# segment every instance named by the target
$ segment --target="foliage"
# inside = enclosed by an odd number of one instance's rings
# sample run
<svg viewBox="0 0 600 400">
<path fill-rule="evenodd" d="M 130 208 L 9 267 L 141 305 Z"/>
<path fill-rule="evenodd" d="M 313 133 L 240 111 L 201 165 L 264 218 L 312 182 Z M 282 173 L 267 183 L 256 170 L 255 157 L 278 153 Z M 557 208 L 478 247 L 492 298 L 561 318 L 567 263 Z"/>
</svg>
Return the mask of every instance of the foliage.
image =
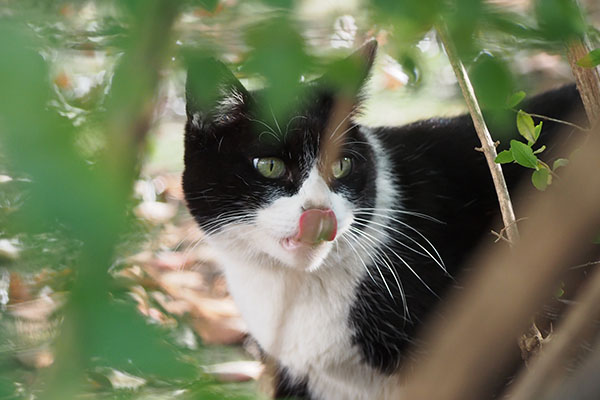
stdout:
<svg viewBox="0 0 600 400">
<path fill-rule="evenodd" d="M 600 65 L 600 49 L 597 49 L 593 50 L 584 57 L 579 60 L 578 60 L 577 64 L 582 67 L 588 68 L 592 68 L 597 66 Z"/>
<path fill-rule="evenodd" d="M 166 327 L 154 326 L 137 313 L 125 290 L 116 286 L 112 267 L 137 247 L 129 238 L 145 234 L 134 217 L 132 188 L 146 152 L 162 76 L 180 74 L 182 66 L 204 71 L 202 85 L 209 101 L 217 95 L 219 71 L 208 60 L 213 56 L 226 62 L 236 74 L 254 86 L 264 86 L 274 115 L 289 113 L 300 93 L 300 82 L 325 72 L 344 51 L 328 49 L 333 31 L 329 17 L 317 22 L 296 17 L 298 3 L 290 1 L 147 0 L 46 2 L 10 0 L 0 3 L 0 174 L 14 178 L 0 189 L 0 239 L 18 239 L 27 254 L 16 262 L 0 258 L 0 271 L 25 272 L 50 266 L 56 277 L 50 287 L 68 293 L 68 302 L 60 312 L 58 339 L 48 341 L 56 351 L 56 362 L 48 370 L 32 372 L 16 368 L 9 349 L 0 353 L 0 398 L 64 399 L 94 391 L 91 378 L 104 368 L 116 368 L 154 382 L 157 388 L 184 388 L 184 398 L 224 398 L 223 389 L 201 373 L 198 363 L 174 344 Z M 581 35 L 588 27 L 574 0 L 537 0 L 533 16 L 498 9 L 481 0 L 459 0 L 451 6 L 445 1 L 374 0 L 355 11 L 357 19 L 370 15 L 348 45 L 356 45 L 369 36 L 391 37 L 385 49 L 415 78 L 410 82 L 418 89 L 425 66 L 414 46 L 440 19 L 446 22 L 464 63 L 469 66 L 478 96 L 485 109 L 506 111 L 518 106 L 525 92 L 513 94 L 518 81 L 506 56 L 512 49 L 535 48 L 560 52 L 565 41 Z M 551 168 L 536 157 L 545 147 L 534 148 L 542 128 L 526 111 L 517 112 L 516 128 L 527 142 L 511 141 L 510 149 L 498 154 L 497 163 L 515 162 L 533 170 L 532 183 L 543 191 L 566 160 L 557 160 Z M 83 96 L 78 96 L 67 77 L 54 69 L 57 59 L 79 52 L 99 52 L 106 61 L 105 72 Z M 598 49 L 579 62 L 587 68 L 598 64 Z M 351 82 L 356 71 L 336 71 L 336 81 Z M 109 396 L 132 398 L 134 393 L 120 392 Z M 85 16 L 91 7 L 96 11 L 93 17 Z M 125 236 L 128 244 L 121 249 Z"/>
</svg>

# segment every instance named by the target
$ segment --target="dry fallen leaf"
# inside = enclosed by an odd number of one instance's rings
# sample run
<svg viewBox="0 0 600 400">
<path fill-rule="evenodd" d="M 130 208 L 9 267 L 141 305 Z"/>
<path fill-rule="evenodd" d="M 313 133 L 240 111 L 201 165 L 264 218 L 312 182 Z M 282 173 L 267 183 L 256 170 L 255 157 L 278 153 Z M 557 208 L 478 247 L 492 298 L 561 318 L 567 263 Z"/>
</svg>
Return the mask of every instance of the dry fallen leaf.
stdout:
<svg viewBox="0 0 600 400">
<path fill-rule="evenodd" d="M 144 201 L 137 206 L 134 210 L 135 215 L 140 218 L 148 221 L 154 224 L 160 224 L 165 223 L 175 216 L 177 210 L 175 205 L 170 204 L 161 202 L 153 201 Z"/>
<path fill-rule="evenodd" d="M 205 372 L 213 376 L 218 380 L 224 382 L 243 382 L 253 380 L 257 380 L 263 372 L 264 368 L 263 364 L 258 361 L 232 361 L 234 362 L 229 362 L 206 366 L 204 368 Z"/>
<path fill-rule="evenodd" d="M 16 352 L 15 357 L 20 363 L 26 367 L 31 368 L 39 369 L 48 367 L 52 365 L 54 361 L 54 355 L 49 349 L 45 348 L 40 348 L 36 349 L 31 349 L 24 351 Z"/>
</svg>

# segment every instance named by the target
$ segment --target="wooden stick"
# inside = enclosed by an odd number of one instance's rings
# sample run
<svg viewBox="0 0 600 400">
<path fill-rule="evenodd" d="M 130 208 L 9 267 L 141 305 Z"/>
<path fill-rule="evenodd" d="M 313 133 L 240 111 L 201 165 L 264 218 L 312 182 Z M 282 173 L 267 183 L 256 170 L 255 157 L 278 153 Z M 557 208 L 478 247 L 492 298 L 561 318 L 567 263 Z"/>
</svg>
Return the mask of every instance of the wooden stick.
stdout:
<svg viewBox="0 0 600 400">
<path fill-rule="evenodd" d="M 509 242 L 513 244 L 517 243 L 519 236 L 519 231 L 516 222 L 515 215 L 501 165 L 495 162 L 497 155 L 495 144 L 487 127 L 473 88 L 464 66 L 458 55 L 445 26 L 440 22 L 437 26 L 437 30 L 457 79 L 480 141 L 482 150 L 485 156 L 493 181 L 499 203 L 503 221 Z"/>
</svg>

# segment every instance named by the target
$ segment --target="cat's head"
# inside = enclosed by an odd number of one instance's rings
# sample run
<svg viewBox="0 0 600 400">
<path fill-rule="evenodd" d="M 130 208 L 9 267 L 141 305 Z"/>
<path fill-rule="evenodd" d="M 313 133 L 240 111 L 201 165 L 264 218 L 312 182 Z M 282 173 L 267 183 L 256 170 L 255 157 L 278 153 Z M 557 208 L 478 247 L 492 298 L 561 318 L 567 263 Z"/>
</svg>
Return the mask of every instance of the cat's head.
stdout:
<svg viewBox="0 0 600 400">
<path fill-rule="evenodd" d="M 304 84 L 293 113 L 285 119 L 267 111 L 271 108 L 261 91 L 249 92 L 222 63 L 214 62 L 210 67 L 219 78 L 218 91 L 210 103 L 199 101 L 197 82 L 202 79 L 202 71 L 189 70 L 186 90 L 188 119 L 185 130 L 185 168 L 183 176 L 183 187 L 190 212 L 216 245 L 262 263 L 311 270 L 318 269 L 337 241 L 342 244 L 354 219 L 354 209 L 374 206 L 376 195 L 376 161 L 371 139 L 354 124 L 352 118 L 358 104 L 359 92 L 370 70 L 376 49 L 376 42 L 371 41 L 339 64 L 348 63 L 357 71 L 354 82 L 347 82 L 354 92 L 336 90 L 332 70 L 317 80 Z"/>
</svg>

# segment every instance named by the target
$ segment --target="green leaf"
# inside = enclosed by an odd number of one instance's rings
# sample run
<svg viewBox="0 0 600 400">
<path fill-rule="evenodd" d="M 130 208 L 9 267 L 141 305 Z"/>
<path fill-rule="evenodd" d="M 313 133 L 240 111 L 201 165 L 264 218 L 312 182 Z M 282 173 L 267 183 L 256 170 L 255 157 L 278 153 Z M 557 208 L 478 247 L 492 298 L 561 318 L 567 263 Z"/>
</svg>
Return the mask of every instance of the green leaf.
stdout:
<svg viewBox="0 0 600 400">
<path fill-rule="evenodd" d="M 527 145 L 523 143 L 516 140 L 511 140 L 511 151 L 516 162 L 521 165 L 528 168 L 537 169 L 538 160 L 536 156 L 533 154 L 533 150 Z"/>
<path fill-rule="evenodd" d="M 596 49 L 594 50 L 593 50 L 585 56 L 578 60 L 577 63 L 580 67 L 588 68 L 592 68 L 597 66 L 600 65 L 600 49 Z"/>
<path fill-rule="evenodd" d="M 600 233 L 593 241 L 594 244 L 600 244 Z"/>
<path fill-rule="evenodd" d="M 576 0 L 535 0 L 535 14 L 539 28 L 539 32 L 546 41 L 567 41 L 579 37 L 585 33 L 586 29 L 586 24 Z"/>
<path fill-rule="evenodd" d="M 535 132 L 536 130 L 534 122 L 532 117 L 527 113 L 520 109 L 517 115 L 517 127 L 520 134 L 532 145 L 537 140 Z"/>
<path fill-rule="evenodd" d="M 526 93 L 523 91 L 519 91 L 511 95 L 507 102 L 507 107 L 509 108 L 513 108 L 515 107 L 522 102 L 522 100 L 526 97 Z"/>
<path fill-rule="evenodd" d="M 502 164 L 509 163 L 514 161 L 514 158 L 511 150 L 504 150 L 498 154 L 495 160 L 496 163 Z"/>
<path fill-rule="evenodd" d="M 506 108 L 506 99 L 509 98 L 514 91 L 514 84 L 513 77 L 510 70 L 504 61 L 488 53 L 481 53 L 478 57 L 470 69 L 469 74 L 478 99 L 483 109 L 494 110 L 500 110 Z"/>
<path fill-rule="evenodd" d="M 546 148 L 546 147 L 544 144 L 543 146 L 533 152 L 533 154 L 539 154 L 543 152 Z"/>
<path fill-rule="evenodd" d="M 537 126 L 536 124 L 534 132 L 536 142 L 539 137 L 542 130 L 543 122 L 544 121 L 540 121 L 540 122 Z"/>
<path fill-rule="evenodd" d="M 556 160 L 555 160 L 552 168 L 554 172 L 557 168 L 563 167 L 569 164 L 569 160 L 568 159 L 560 158 Z"/>
<path fill-rule="evenodd" d="M 532 177 L 532 183 L 538 190 L 543 191 L 546 189 L 550 182 L 550 172 L 547 168 L 543 167 L 533 172 Z"/>
</svg>

